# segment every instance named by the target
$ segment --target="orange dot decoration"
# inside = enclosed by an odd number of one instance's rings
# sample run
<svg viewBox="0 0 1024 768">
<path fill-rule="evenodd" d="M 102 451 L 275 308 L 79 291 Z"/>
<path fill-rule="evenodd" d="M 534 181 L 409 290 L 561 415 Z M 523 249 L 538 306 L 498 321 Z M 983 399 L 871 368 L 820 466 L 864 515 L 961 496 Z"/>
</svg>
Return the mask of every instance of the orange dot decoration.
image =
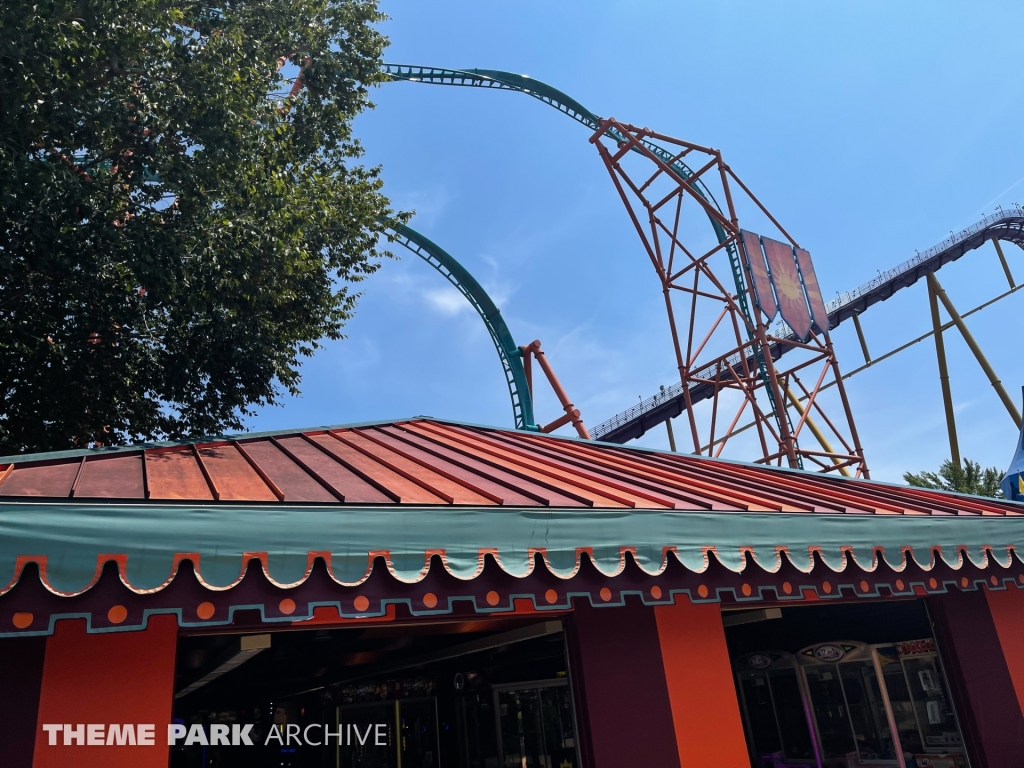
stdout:
<svg viewBox="0 0 1024 768">
<path fill-rule="evenodd" d="M 1024 583 L 1024 574 L 1020 574 L 1022 575 L 1019 575 L 1018 579 L 1023 585 Z"/>
<path fill-rule="evenodd" d="M 19 629 L 24 629 L 29 627 L 33 623 L 34 615 L 29 612 L 18 612 L 13 615 L 12 620 L 15 627 Z"/>
<path fill-rule="evenodd" d="M 486 595 L 486 599 L 487 603 L 491 606 L 496 606 L 500 601 L 500 596 L 498 592 L 491 590 Z"/>
<path fill-rule="evenodd" d="M 999 582 L 997 577 L 994 575 L 990 577 L 990 581 L 993 586 L 997 586 Z"/>
<path fill-rule="evenodd" d="M 704 598 L 708 597 L 709 591 L 706 585 L 701 584 L 698 588 L 698 593 L 700 597 Z"/>
<path fill-rule="evenodd" d="M 792 594 L 793 590 L 792 584 L 787 581 L 783 583 L 783 590 L 785 594 Z"/>
<path fill-rule="evenodd" d="M 903 591 L 905 587 L 904 583 L 901 579 L 897 579 L 895 583 L 896 587 L 898 591 Z"/>
<path fill-rule="evenodd" d="M 832 591 L 832 587 L 831 582 L 825 581 L 822 586 L 823 591 L 827 594 L 830 594 Z"/>
<path fill-rule="evenodd" d="M 282 599 L 278 605 L 280 612 L 286 615 L 290 615 L 294 613 L 296 609 L 296 605 L 295 601 L 289 598 Z"/>
<path fill-rule="evenodd" d="M 607 602 L 611 600 L 612 594 L 611 590 L 607 587 L 603 587 L 600 591 L 600 596 L 603 601 Z"/>
<path fill-rule="evenodd" d="M 126 620 L 128 613 L 127 609 L 122 605 L 115 605 L 109 609 L 107 615 L 108 621 L 114 624 L 120 624 Z"/>
<path fill-rule="evenodd" d="M 966 589 L 969 585 L 969 581 L 967 577 L 962 577 L 961 580 L 961 586 Z"/>
<path fill-rule="evenodd" d="M 661 599 L 663 593 L 661 587 L 656 585 L 651 588 L 651 594 L 654 599 Z"/>
<path fill-rule="evenodd" d="M 362 595 L 358 595 L 354 600 L 354 606 L 356 610 L 361 612 L 366 611 L 369 607 L 370 603 L 368 598 Z"/>
<path fill-rule="evenodd" d="M 860 582 L 860 587 L 862 592 L 868 592 L 870 588 L 868 583 L 865 579 Z"/>
<path fill-rule="evenodd" d="M 215 613 L 215 606 L 210 602 L 203 602 L 197 606 L 196 613 L 199 618 L 203 620 L 207 620 L 213 617 Z"/>
<path fill-rule="evenodd" d="M 741 589 L 744 596 L 750 596 L 752 592 L 752 587 L 748 584 L 744 583 Z"/>
<path fill-rule="evenodd" d="M 554 589 L 550 589 L 545 592 L 545 599 L 548 604 L 553 604 L 557 602 L 558 598 L 558 594 Z"/>
<path fill-rule="evenodd" d="M 934 577 L 929 579 L 929 585 L 931 589 L 935 589 L 938 587 L 938 583 L 936 579 Z"/>
<path fill-rule="evenodd" d="M 431 609 L 435 608 L 438 602 L 437 596 L 433 593 L 427 592 L 423 597 L 423 603 L 427 608 Z"/>
</svg>

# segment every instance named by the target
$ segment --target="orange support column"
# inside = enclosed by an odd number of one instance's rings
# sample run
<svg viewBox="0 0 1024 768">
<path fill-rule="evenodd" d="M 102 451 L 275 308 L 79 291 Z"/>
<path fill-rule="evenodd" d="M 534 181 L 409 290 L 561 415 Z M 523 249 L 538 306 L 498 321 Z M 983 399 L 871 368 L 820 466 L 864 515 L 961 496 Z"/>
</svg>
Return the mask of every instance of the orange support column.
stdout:
<svg viewBox="0 0 1024 768">
<path fill-rule="evenodd" d="M 702 768 L 713 765 L 717 768 L 749 768 L 750 764 L 720 610 L 717 604 L 693 605 L 680 596 L 678 604 L 655 607 L 655 613 L 681 768 Z"/>
<path fill-rule="evenodd" d="M 985 591 L 987 602 L 996 630 L 999 642 L 1020 708 L 1024 714 L 1024 591 L 1009 589 L 1005 591 Z"/>
<path fill-rule="evenodd" d="M 87 634 L 83 620 L 65 620 L 57 623 L 54 634 L 47 641 L 40 694 L 33 768 L 166 768 L 168 764 L 167 728 L 172 711 L 177 629 L 176 616 L 150 617 L 148 630 L 135 632 Z M 148 730 L 139 726 L 153 725 L 152 745 L 139 745 L 139 740 L 146 741 Z M 70 732 L 46 730 L 45 725 L 70 726 Z M 138 743 L 132 746 L 124 728 L 127 724 L 133 726 L 129 735 Z M 114 724 L 120 726 L 113 735 L 109 726 Z M 117 740 L 128 743 L 118 746 Z"/>
</svg>

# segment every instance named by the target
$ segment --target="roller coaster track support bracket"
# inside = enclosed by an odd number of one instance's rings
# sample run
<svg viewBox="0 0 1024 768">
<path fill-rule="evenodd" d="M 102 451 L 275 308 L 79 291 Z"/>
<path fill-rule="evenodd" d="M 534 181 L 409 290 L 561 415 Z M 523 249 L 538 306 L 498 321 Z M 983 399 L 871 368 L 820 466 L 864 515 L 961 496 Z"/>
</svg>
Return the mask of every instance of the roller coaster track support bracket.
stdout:
<svg viewBox="0 0 1024 768">
<path fill-rule="evenodd" d="M 545 354 L 541 349 L 541 344 L 540 340 L 534 340 L 531 344 L 520 347 L 527 380 L 532 394 L 532 371 L 531 358 L 536 360 L 546 377 L 554 393 L 565 411 L 564 415 L 548 424 L 541 427 L 540 432 L 549 433 L 571 422 L 579 437 L 590 441 L 591 437 L 582 420 L 580 412 L 573 404 L 555 374 Z"/>
<path fill-rule="evenodd" d="M 997 238 L 993 238 L 992 242 L 1005 275 L 1011 289 L 1017 287 L 999 241 Z"/>
</svg>

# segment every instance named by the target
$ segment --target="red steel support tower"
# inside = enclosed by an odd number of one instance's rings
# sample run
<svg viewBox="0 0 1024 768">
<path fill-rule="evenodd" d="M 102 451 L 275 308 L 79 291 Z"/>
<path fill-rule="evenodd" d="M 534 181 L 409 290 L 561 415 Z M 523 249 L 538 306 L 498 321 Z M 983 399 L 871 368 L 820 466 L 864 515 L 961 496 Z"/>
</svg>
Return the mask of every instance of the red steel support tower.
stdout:
<svg viewBox="0 0 1024 768">
<path fill-rule="evenodd" d="M 597 147 L 661 283 L 694 453 L 717 456 L 737 433 L 753 427 L 761 452 L 758 461 L 867 477 L 868 471 L 829 334 L 827 318 L 810 257 L 722 160 L 721 152 L 611 119 L 603 119 L 590 141 Z M 739 204 L 781 241 L 740 229 L 733 185 L 739 190 Z M 769 327 L 778 312 L 785 322 L 773 330 Z M 821 390 L 831 387 L 835 390 L 825 403 Z"/>
</svg>

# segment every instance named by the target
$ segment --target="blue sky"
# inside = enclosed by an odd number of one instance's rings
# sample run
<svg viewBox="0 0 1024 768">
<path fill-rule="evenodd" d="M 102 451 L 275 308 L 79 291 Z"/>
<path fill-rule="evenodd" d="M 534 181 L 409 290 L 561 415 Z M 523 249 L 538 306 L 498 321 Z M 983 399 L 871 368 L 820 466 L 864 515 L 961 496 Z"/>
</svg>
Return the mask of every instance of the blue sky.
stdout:
<svg viewBox="0 0 1024 768">
<path fill-rule="evenodd" d="M 569 2 L 435 2 L 383 0 L 388 62 L 515 71 L 546 81 L 596 112 L 715 148 L 813 256 L 826 300 L 927 248 L 1001 204 L 1024 203 L 1024 48 L 1020 44 L 1024 5 L 1018 2 Z M 417 211 L 411 224 L 457 257 L 496 299 L 518 343 L 540 339 L 557 373 L 588 423 L 598 423 L 676 379 L 659 285 L 584 127 L 522 94 L 393 82 L 373 92 L 376 108 L 355 123 L 369 164 L 382 164 L 385 189 L 398 209 Z M 303 366 L 303 395 L 248 419 L 248 428 L 262 430 L 423 414 L 510 427 L 511 411 L 496 353 L 480 320 L 430 267 L 396 245 L 396 259 L 359 287 L 364 293 L 346 340 L 330 344 Z M 948 452 L 933 343 L 928 340 L 848 380 L 848 389 L 873 477 L 898 481 L 904 471 L 935 468 Z M 1008 465 L 1017 431 L 965 344 L 953 330 L 946 334 L 962 453 L 987 465 Z M 967 320 L 1015 400 L 1024 381 L 1021 337 L 1024 290 Z M 930 329 L 924 281 L 862 316 L 870 348 L 875 357 Z M 1008 289 L 991 244 L 939 272 L 939 280 L 963 312 Z M 832 333 L 844 371 L 864 363 L 852 328 L 845 324 Z M 1018 282 L 1024 282 L 1024 250 L 1003 245 Z M 554 399 L 539 393 L 538 419 L 547 421 L 559 414 Z M 658 427 L 638 443 L 667 448 L 665 430 Z"/>
</svg>

